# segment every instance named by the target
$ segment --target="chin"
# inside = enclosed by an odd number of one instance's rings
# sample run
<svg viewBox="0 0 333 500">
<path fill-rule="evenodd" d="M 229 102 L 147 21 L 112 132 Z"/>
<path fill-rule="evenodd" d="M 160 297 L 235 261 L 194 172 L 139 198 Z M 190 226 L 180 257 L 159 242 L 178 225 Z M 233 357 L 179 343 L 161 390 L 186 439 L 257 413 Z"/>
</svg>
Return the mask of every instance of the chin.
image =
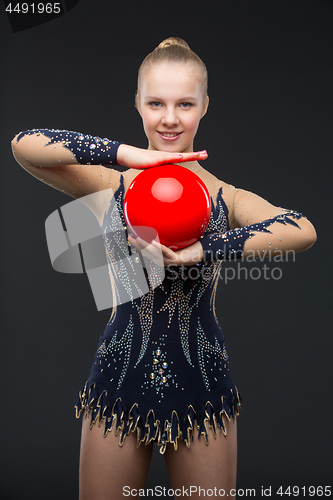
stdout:
<svg viewBox="0 0 333 500">
<path fill-rule="evenodd" d="M 176 143 L 174 144 L 163 144 L 159 145 L 158 149 L 161 151 L 163 151 L 171 153 L 180 153 L 191 152 L 194 150 L 192 149 L 191 149 L 189 145 L 179 144 L 181 143 Z"/>
</svg>

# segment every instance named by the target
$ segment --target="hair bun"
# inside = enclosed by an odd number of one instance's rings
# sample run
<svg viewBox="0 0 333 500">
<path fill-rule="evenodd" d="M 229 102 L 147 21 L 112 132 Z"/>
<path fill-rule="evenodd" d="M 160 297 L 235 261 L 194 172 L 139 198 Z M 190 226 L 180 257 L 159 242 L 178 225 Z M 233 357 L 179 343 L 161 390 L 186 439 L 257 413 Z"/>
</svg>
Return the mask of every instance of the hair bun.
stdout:
<svg viewBox="0 0 333 500">
<path fill-rule="evenodd" d="M 166 63 L 170 63 L 191 64 L 198 65 L 201 73 L 203 93 L 206 98 L 207 96 L 207 70 L 205 65 L 198 55 L 192 51 L 188 44 L 183 39 L 176 37 L 169 37 L 164 40 L 151 52 L 144 59 L 140 66 L 138 74 L 138 80 L 137 95 L 138 95 L 142 80 L 145 73 L 147 71 L 157 64 Z"/>
<path fill-rule="evenodd" d="M 171 45 L 179 45 L 187 48 L 190 49 L 190 48 L 186 41 L 178 37 L 169 37 L 161 42 L 156 48 L 157 49 L 159 49 L 167 47 Z"/>
</svg>

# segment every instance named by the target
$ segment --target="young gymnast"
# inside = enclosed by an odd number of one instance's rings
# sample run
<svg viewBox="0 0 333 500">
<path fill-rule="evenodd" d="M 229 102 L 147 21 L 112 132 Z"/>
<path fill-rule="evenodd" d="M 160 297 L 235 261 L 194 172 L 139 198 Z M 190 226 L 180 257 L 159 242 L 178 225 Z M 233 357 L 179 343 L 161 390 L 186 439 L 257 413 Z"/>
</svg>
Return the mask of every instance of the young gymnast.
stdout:
<svg viewBox="0 0 333 500">
<path fill-rule="evenodd" d="M 231 491 L 236 485 L 237 440 L 236 421 L 240 405 L 240 396 L 231 378 L 226 343 L 215 313 L 215 297 L 221 262 L 226 259 L 279 255 L 288 251 L 300 252 L 310 247 L 316 241 L 316 233 L 311 223 L 300 213 L 274 206 L 256 194 L 227 184 L 204 169 L 199 162 L 207 157 L 206 151 L 193 152 L 193 142 L 201 119 L 207 112 L 208 104 L 206 67 L 200 58 L 180 38 L 168 38 L 145 58 L 139 70 L 136 103 L 148 141 L 148 149 L 144 150 L 110 140 L 64 130 L 50 129 L 34 129 L 21 132 L 12 141 L 13 154 L 20 165 L 41 181 L 78 199 L 105 190 L 112 190 L 116 205 L 103 206 L 101 224 L 109 265 L 114 266 L 121 251 L 129 258 L 138 251 L 154 260 L 158 253 L 162 253 L 165 269 L 164 281 L 155 287 L 150 286 L 148 293 L 116 306 L 99 342 L 89 378 L 81 391 L 76 405 L 77 415 L 84 413 L 80 459 L 80 500 L 123 498 L 124 486 L 136 490 L 144 487 L 152 454 L 153 441 L 157 443 L 165 458 L 172 486 L 182 496 L 183 488 L 197 487 Z M 175 251 L 154 241 L 147 242 L 128 234 L 123 211 L 124 196 L 131 182 L 143 169 L 171 162 L 177 163 L 200 177 L 210 193 L 212 206 L 209 224 L 202 237 L 187 248 Z M 115 217 L 114 206 L 123 226 L 125 238 L 118 243 L 109 237 Z M 118 278 L 124 283 L 128 278 L 128 270 L 118 268 Z M 116 170 L 117 164 L 129 167 L 123 174 Z"/>
</svg>

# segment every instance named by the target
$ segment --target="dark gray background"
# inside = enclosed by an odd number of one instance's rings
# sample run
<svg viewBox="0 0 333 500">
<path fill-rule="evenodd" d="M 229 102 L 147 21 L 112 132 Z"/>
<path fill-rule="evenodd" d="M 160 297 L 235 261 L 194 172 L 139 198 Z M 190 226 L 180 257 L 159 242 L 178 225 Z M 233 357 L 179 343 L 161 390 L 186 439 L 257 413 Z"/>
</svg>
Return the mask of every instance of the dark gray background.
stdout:
<svg viewBox="0 0 333 500">
<path fill-rule="evenodd" d="M 113 2 L 82 0 L 68 13 L 48 23 L 13 34 L 3 8 L 0 17 L 1 48 L 2 258 L 1 411 L 1 499 L 8 500 L 77 499 L 77 488 L 80 422 L 75 420 L 73 407 L 78 392 L 87 378 L 98 339 L 109 317 L 109 311 L 97 312 L 86 276 L 55 273 L 50 264 L 45 238 L 44 223 L 49 214 L 72 199 L 38 182 L 18 166 L 11 154 L 10 141 L 17 132 L 30 128 L 62 128 L 111 138 L 145 148 L 147 143 L 134 104 L 137 69 L 143 58 L 165 37 L 182 36 L 208 65 L 210 108 L 200 127 L 194 147 L 210 152 L 204 166 L 224 181 L 254 191 L 274 203 L 305 213 L 317 228 L 318 242 L 308 251 L 296 256 L 296 261 L 282 264 L 282 280 L 237 280 L 218 286 L 217 311 L 228 345 L 233 377 L 243 397 L 239 428 L 238 488 L 256 488 L 259 497 L 261 487 L 329 485 L 332 471 L 332 392 L 331 239 L 332 123 L 332 62 L 333 2 L 320 0 L 225 0 L 149 2 L 145 0 Z M 146 485 L 169 485 L 163 458 L 157 454 Z"/>
</svg>

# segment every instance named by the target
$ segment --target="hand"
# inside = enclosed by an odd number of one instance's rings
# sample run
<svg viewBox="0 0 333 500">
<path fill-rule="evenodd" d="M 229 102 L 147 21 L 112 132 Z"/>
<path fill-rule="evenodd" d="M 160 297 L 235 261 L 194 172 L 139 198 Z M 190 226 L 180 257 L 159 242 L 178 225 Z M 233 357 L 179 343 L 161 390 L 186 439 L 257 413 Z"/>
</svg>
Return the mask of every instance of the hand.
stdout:
<svg viewBox="0 0 333 500">
<path fill-rule="evenodd" d="M 121 144 L 118 149 L 117 154 L 117 164 L 133 168 L 140 169 L 158 166 L 163 164 L 190 161 L 202 160 L 206 159 L 208 155 L 206 151 L 186 153 L 171 153 L 160 151 L 150 150 L 138 148 L 129 145 Z"/>
<path fill-rule="evenodd" d="M 129 242 L 144 255 L 161 267 L 174 266 L 192 266 L 203 260 L 204 256 L 203 249 L 200 240 L 187 247 L 174 251 L 170 248 L 161 244 L 154 240 L 150 243 L 138 237 L 136 238 L 129 236 Z"/>
</svg>

